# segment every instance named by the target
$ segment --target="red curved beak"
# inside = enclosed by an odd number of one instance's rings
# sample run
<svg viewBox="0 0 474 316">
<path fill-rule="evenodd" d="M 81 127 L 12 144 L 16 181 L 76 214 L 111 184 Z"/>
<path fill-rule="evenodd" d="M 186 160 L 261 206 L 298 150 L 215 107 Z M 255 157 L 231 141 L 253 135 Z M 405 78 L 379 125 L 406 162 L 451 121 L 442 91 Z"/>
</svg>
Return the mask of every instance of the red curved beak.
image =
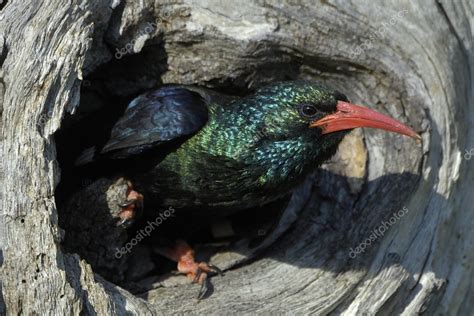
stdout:
<svg viewBox="0 0 474 316">
<path fill-rule="evenodd" d="M 322 129 L 322 134 L 324 134 L 361 127 L 377 128 L 409 136 L 421 140 L 421 137 L 413 130 L 400 122 L 366 107 L 361 106 L 338 100 L 336 112 L 311 123 L 309 127 L 318 127 Z"/>
</svg>

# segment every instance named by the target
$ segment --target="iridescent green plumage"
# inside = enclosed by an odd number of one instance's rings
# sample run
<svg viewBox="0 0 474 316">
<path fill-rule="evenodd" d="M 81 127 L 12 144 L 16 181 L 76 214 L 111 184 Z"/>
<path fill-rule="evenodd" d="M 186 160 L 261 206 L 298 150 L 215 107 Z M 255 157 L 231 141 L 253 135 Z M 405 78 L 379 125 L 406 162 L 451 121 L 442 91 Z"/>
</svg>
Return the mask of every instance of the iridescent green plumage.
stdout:
<svg viewBox="0 0 474 316">
<path fill-rule="evenodd" d="M 176 207 L 232 209 L 241 209 L 264 204 L 286 195 L 307 175 L 325 160 L 335 153 L 337 146 L 346 132 L 338 132 L 322 137 L 319 129 L 309 128 L 309 122 L 335 111 L 337 101 L 347 99 L 343 95 L 318 83 L 302 81 L 280 83 L 260 89 L 253 95 L 224 104 L 219 103 L 220 97 L 210 99 L 208 105 L 208 121 L 198 132 L 165 157 L 155 168 L 132 178 L 137 187 L 148 199 L 159 200 L 164 204 Z M 301 111 L 302 106 L 311 106 L 318 110 L 311 117 L 306 116 Z"/>
</svg>

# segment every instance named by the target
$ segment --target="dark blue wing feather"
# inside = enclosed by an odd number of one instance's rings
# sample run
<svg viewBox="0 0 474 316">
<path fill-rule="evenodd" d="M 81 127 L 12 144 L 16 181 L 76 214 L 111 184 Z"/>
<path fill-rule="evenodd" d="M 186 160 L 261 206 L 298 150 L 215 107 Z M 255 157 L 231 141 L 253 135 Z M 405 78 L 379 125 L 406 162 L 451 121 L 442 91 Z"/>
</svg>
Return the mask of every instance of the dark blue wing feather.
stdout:
<svg viewBox="0 0 474 316">
<path fill-rule="evenodd" d="M 208 112 L 206 96 L 199 93 L 197 89 L 190 90 L 183 86 L 167 86 L 142 94 L 131 101 L 125 112 L 112 129 L 110 138 L 98 154 L 96 150 L 92 148 L 85 152 L 75 163 L 79 165 L 92 161 L 98 156 L 108 156 L 112 158 L 124 158 L 141 153 L 149 149 L 154 148 L 162 143 L 193 134 L 206 124 L 208 116 Z"/>
<path fill-rule="evenodd" d="M 115 150 L 153 144 L 157 142 L 167 141 L 195 133 L 207 122 L 207 106 L 203 98 L 197 93 L 182 87 L 169 86 L 140 95 L 131 102 L 127 108 L 124 114 L 115 125 L 112 130 L 110 138 L 102 150 L 102 154 L 108 152 Z"/>
</svg>

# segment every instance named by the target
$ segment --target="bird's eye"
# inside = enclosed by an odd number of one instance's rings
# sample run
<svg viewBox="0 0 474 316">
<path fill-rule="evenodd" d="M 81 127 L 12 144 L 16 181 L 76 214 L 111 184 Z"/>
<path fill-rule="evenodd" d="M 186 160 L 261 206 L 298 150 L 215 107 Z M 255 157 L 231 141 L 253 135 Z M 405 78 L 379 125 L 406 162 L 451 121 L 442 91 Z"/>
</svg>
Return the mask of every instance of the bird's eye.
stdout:
<svg viewBox="0 0 474 316">
<path fill-rule="evenodd" d="M 316 116 L 319 112 L 315 106 L 309 104 L 305 104 L 300 107 L 300 115 L 307 118 L 312 118 Z"/>
</svg>

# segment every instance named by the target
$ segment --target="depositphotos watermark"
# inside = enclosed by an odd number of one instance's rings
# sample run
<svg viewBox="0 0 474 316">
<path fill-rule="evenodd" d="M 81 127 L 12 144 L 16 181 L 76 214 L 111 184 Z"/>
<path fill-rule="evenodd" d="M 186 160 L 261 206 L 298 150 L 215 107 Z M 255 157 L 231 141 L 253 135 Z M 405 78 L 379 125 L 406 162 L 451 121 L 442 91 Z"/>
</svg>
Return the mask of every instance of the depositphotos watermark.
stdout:
<svg viewBox="0 0 474 316">
<path fill-rule="evenodd" d="M 270 134 L 268 128 L 273 128 L 273 126 L 271 125 L 265 125 L 267 126 L 260 127 L 257 131 L 253 139 L 248 143 L 243 146 L 240 147 L 237 151 L 232 154 L 232 158 L 236 159 L 237 158 L 244 152 L 249 149 L 253 146 L 266 138 L 268 138 Z"/>
<path fill-rule="evenodd" d="M 242 152 L 249 149 L 251 146 L 257 143 L 268 136 L 267 127 L 263 127 L 258 129 L 256 134 L 254 138 L 251 142 L 240 148 L 231 156 L 234 158 L 236 158 L 240 156 Z"/>
<path fill-rule="evenodd" d="M 469 151 L 467 150 L 465 150 L 464 158 L 467 160 L 469 160 L 473 157 L 471 156 L 474 156 L 474 148 L 470 149 Z"/>
<path fill-rule="evenodd" d="M 121 48 L 116 48 L 116 51 L 114 55 L 116 59 L 120 59 L 124 56 L 133 52 L 133 48 L 135 47 L 136 42 L 136 38 L 135 38 L 129 42 L 124 46 Z M 141 31 L 140 32 L 137 37 L 139 38 L 145 35 L 149 35 L 157 29 L 158 24 L 154 22 L 148 22 L 146 27 Z"/>
<path fill-rule="evenodd" d="M 146 237 L 148 237 L 154 229 L 155 229 L 159 226 L 175 212 L 175 208 L 170 207 L 159 215 L 154 221 L 148 221 L 146 226 L 139 231 L 134 238 L 133 238 L 122 247 L 116 251 L 115 256 L 118 260 L 124 255 L 130 252 L 133 247 L 135 246 Z"/>
<path fill-rule="evenodd" d="M 399 20 L 401 20 L 408 11 L 405 9 L 398 12 L 389 19 L 381 23 L 381 26 L 376 29 L 371 35 L 360 44 L 356 46 L 351 50 L 350 57 L 352 59 L 361 54 L 365 51 L 373 47 L 374 41 L 380 40 L 384 38 L 389 28 L 395 26 Z"/>
<path fill-rule="evenodd" d="M 48 121 L 49 120 L 53 117 L 53 111 L 51 110 L 46 113 L 41 114 L 38 120 L 37 125 L 39 127 L 44 127 Z"/>
<path fill-rule="evenodd" d="M 116 59 L 120 59 L 124 56 L 132 53 L 136 43 L 137 39 L 144 36 L 148 37 L 157 30 L 159 25 L 167 22 L 171 15 L 171 12 L 165 12 L 157 18 L 155 22 L 148 22 L 144 28 L 140 31 L 136 37 L 120 49 L 116 47 L 116 51 L 114 55 Z"/>
<path fill-rule="evenodd" d="M 409 209 L 405 206 L 397 212 L 394 212 L 388 221 L 382 221 L 380 226 L 373 230 L 371 234 L 362 242 L 354 249 L 352 247 L 349 252 L 349 257 L 353 259 L 360 253 L 365 253 L 365 249 L 378 239 L 379 237 L 383 237 L 386 231 L 406 214 L 408 213 Z"/>
</svg>

